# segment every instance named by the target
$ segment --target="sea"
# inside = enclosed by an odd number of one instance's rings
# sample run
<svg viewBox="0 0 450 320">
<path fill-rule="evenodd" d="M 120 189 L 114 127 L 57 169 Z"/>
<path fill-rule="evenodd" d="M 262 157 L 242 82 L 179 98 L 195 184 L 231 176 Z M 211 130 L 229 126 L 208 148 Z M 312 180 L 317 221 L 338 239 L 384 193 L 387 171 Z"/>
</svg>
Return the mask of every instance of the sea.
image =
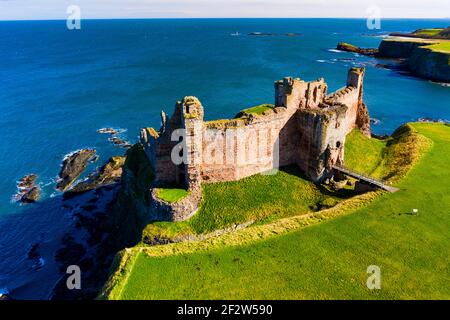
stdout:
<svg viewBox="0 0 450 320">
<path fill-rule="evenodd" d="M 61 237 L 74 226 L 73 209 L 65 207 L 60 193 L 55 190 L 55 182 L 64 156 L 80 148 L 96 148 L 100 159 L 88 167 L 87 172 L 94 170 L 111 156 L 124 154 L 125 150 L 108 141 L 108 135 L 97 133 L 100 128 L 111 127 L 120 131 L 119 138 L 132 143 L 137 141 L 140 128 L 160 125 L 160 110 L 171 113 L 177 100 L 187 95 L 197 96 L 205 106 L 205 119 L 231 118 L 241 109 L 274 101 L 274 81 L 287 76 L 299 77 L 308 81 L 324 77 L 331 92 L 344 86 L 348 69 L 354 66 L 366 66 L 364 98 L 373 119 L 373 132 L 380 135 L 392 133 L 400 124 L 424 118 L 450 120 L 450 87 L 415 77 L 403 71 L 384 67 L 394 62 L 335 50 L 337 43 L 343 41 L 363 47 L 376 47 L 389 32 L 409 32 L 419 28 L 448 27 L 450 20 L 407 20 L 385 19 L 381 21 L 381 29 L 369 30 L 365 19 L 146 19 L 141 20 L 81 20 L 81 30 L 68 30 L 65 21 L 0 21 L 0 294 L 7 294 L 16 299 L 48 299 L 60 275 L 54 256 L 61 243 Z M 41 200 L 34 204 L 22 205 L 15 200 L 17 182 L 24 174 L 37 173 L 42 192 Z M 28 255 L 31 245 L 39 243 L 39 259 L 31 259 Z M 274 34 L 270 36 L 248 35 L 256 32 Z M 298 36 L 284 36 L 293 32 Z"/>
</svg>

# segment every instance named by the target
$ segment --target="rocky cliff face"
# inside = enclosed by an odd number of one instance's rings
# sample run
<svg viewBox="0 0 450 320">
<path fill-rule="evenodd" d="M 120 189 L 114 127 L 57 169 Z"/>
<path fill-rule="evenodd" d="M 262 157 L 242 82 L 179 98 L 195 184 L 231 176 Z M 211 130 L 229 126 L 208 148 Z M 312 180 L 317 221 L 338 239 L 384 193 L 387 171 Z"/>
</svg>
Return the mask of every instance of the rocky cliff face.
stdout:
<svg viewBox="0 0 450 320">
<path fill-rule="evenodd" d="M 136 144 L 127 151 L 125 163 L 122 169 L 121 189 L 117 198 L 117 201 L 114 207 L 114 211 L 112 224 L 115 229 L 116 240 L 120 246 L 131 246 L 140 240 L 142 231 L 148 219 L 149 197 L 149 192 L 150 186 L 153 180 L 153 173 L 141 144 Z"/>
<path fill-rule="evenodd" d="M 450 82 L 450 53 L 435 51 L 425 46 L 427 46 L 435 43 L 430 40 L 426 41 L 421 41 L 413 40 L 409 41 L 405 40 L 396 40 L 390 39 L 388 40 L 383 40 L 379 47 L 379 57 L 390 58 L 401 58 L 406 60 L 405 64 L 409 70 L 418 76 L 435 81 L 444 82 Z"/>
<path fill-rule="evenodd" d="M 450 54 L 447 53 L 434 51 L 428 48 L 418 47 L 413 50 L 409 59 L 407 63 L 410 70 L 416 74 L 422 77 L 436 81 L 446 82 L 450 82 Z"/>
<path fill-rule="evenodd" d="M 433 42 L 426 42 L 406 41 L 399 41 L 388 39 L 389 40 L 384 40 L 380 43 L 378 56 L 386 58 L 399 58 L 408 59 L 411 55 L 414 50 L 415 49 L 421 46 L 433 44 Z"/>
<path fill-rule="evenodd" d="M 65 157 L 63 161 L 61 170 L 59 174 L 59 180 L 57 184 L 56 188 L 61 191 L 66 191 L 73 183 L 83 172 L 86 168 L 89 161 L 93 161 L 96 154 L 96 150 L 90 149 L 83 149 L 75 152 Z"/>
</svg>

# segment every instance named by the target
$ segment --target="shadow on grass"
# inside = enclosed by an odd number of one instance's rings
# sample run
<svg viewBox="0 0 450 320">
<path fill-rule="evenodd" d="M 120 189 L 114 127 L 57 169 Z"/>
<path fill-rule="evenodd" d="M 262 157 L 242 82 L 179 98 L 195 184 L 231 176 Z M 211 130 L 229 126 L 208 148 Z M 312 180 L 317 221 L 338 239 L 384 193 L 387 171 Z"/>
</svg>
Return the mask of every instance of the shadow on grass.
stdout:
<svg viewBox="0 0 450 320">
<path fill-rule="evenodd" d="M 324 185 L 319 183 L 315 183 L 316 186 L 323 195 L 327 196 L 334 197 L 344 200 L 348 199 L 354 196 L 358 195 L 358 193 L 351 189 L 347 189 L 333 190 L 330 189 Z M 307 181 L 312 181 L 295 165 L 292 165 L 280 168 L 279 170 Z"/>
</svg>

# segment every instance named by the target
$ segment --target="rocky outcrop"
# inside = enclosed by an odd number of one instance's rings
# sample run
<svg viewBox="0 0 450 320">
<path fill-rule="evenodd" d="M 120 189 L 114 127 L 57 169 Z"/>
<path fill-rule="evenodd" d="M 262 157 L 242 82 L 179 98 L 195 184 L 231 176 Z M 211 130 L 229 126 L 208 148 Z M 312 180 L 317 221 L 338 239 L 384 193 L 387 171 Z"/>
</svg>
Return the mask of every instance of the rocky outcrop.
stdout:
<svg viewBox="0 0 450 320">
<path fill-rule="evenodd" d="M 450 53 L 435 51 L 429 48 L 423 47 L 416 47 L 412 52 L 410 57 L 407 62 L 409 69 L 415 74 L 421 77 L 435 81 L 441 82 L 445 82 L 450 83 Z"/>
<path fill-rule="evenodd" d="M 29 174 L 20 179 L 18 183 L 17 187 L 21 189 L 23 188 L 28 189 L 32 187 L 35 183 L 37 179 L 37 175 L 35 174 Z"/>
<path fill-rule="evenodd" d="M 122 173 L 122 168 L 125 162 L 125 157 L 117 156 L 109 159 L 107 163 L 101 167 L 98 171 L 90 174 L 86 180 L 79 183 L 67 192 L 70 194 L 84 192 L 102 187 L 108 185 L 120 182 Z"/>
<path fill-rule="evenodd" d="M 128 149 L 129 148 L 132 146 L 129 142 L 116 136 L 113 136 L 108 139 L 111 142 L 115 145 L 120 147 Z"/>
<path fill-rule="evenodd" d="M 374 48 L 361 48 L 348 43 L 347 43 L 342 42 L 337 45 L 337 50 L 338 50 L 355 53 L 368 56 L 374 56 L 378 54 L 378 49 Z"/>
<path fill-rule="evenodd" d="M 120 132 L 119 131 L 119 130 L 113 128 L 107 127 L 106 128 L 102 128 L 97 130 L 97 132 L 103 134 L 108 134 L 115 135 Z"/>
<path fill-rule="evenodd" d="M 33 203 L 39 200 L 41 192 L 41 190 L 39 186 L 33 186 L 33 187 L 23 194 L 20 200 L 23 203 Z"/>
<path fill-rule="evenodd" d="M 420 46 L 429 45 L 433 44 L 435 42 L 418 41 L 410 40 L 412 41 L 389 39 L 385 39 L 380 43 L 378 57 L 383 58 L 397 58 L 407 59 L 411 57 L 413 51 Z"/>
<path fill-rule="evenodd" d="M 29 174 L 20 179 L 17 184 L 18 192 L 16 196 L 17 200 L 23 203 L 31 203 L 35 202 L 39 200 L 41 191 L 40 186 L 36 184 L 37 176 L 36 174 Z"/>
<path fill-rule="evenodd" d="M 59 174 L 59 180 L 57 184 L 56 188 L 61 191 L 66 191 L 73 183 L 83 172 L 86 168 L 88 163 L 94 158 L 96 154 L 96 150 L 92 149 L 82 149 L 71 154 L 65 157 L 63 161 L 61 170 Z"/>
<path fill-rule="evenodd" d="M 403 39 L 387 39 L 382 41 L 379 47 L 379 56 L 385 58 L 400 58 L 405 60 L 405 65 L 411 72 L 420 77 L 439 82 L 450 82 L 450 53 L 441 51 L 434 50 L 428 46 L 436 44 L 436 41 L 419 39 L 411 39 L 410 41 Z"/>
<path fill-rule="evenodd" d="M 118 135 L 126 131 L 125 129 L 116 129 L 109 127 L 105 127 L 107 128 L 102 128 L 97 130 L 98 133 L 103 134 L 108 134 L 111 136 L 107 139 L 116 146 L 128 149 L 132 146 L 132 144 L 125 140 L 119 137 Z"/>
<path fill-rule="evenodd" d="M 115 229 L 115 239 L 120 245 L 131 246 L 140 240 L 140 235 L 149 217 L 149 191 L 153 181 L 154 175 L 148 160 L 141 144 L 136 144 L 127 151 L 121 181 L 121 187 L 115 204 L 111 214 L 112 220 L 111 222 Z"/>
</svg>

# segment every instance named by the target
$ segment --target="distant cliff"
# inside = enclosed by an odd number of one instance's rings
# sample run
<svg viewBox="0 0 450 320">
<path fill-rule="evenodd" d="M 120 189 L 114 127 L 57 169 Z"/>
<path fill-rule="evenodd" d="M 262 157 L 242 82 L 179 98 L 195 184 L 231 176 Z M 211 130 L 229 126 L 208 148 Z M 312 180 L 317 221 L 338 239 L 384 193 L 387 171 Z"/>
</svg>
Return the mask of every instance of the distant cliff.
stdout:
<svg viewBox="0 0 450 320">
<path fill-rule="evenodd" d="M 440 82 L 450 82 L 450 51 L 445 50 L 445 43 L 437 43 L 436 41 L 419 39 L 406 40 L 403 38 L 390 38 L 382 41 L 379 47 L 378 57 L 385 58 L 402 58 L 406 60 L 405 63 L 411 72 L 421 77 Z M 440 46 L 444 48 L 444 50 L 440 50 Z"/>
<path fill-rule="evenodd" d="M 380 44 L 378 48 L 361 48 L 348 43 L 340 42 L 337 46 L 338 50 L 350 52 L 368 56 L 374 56 L 377 58 L 384 58 L 403 59 L 405 65 L 411 72 L 420 77 L 440 82 L 450 82 L 450 27 L 444 28 L 420 29 L 410 33 L 391 33 L 389 38 L 384 39 Z"/>
</svg>

